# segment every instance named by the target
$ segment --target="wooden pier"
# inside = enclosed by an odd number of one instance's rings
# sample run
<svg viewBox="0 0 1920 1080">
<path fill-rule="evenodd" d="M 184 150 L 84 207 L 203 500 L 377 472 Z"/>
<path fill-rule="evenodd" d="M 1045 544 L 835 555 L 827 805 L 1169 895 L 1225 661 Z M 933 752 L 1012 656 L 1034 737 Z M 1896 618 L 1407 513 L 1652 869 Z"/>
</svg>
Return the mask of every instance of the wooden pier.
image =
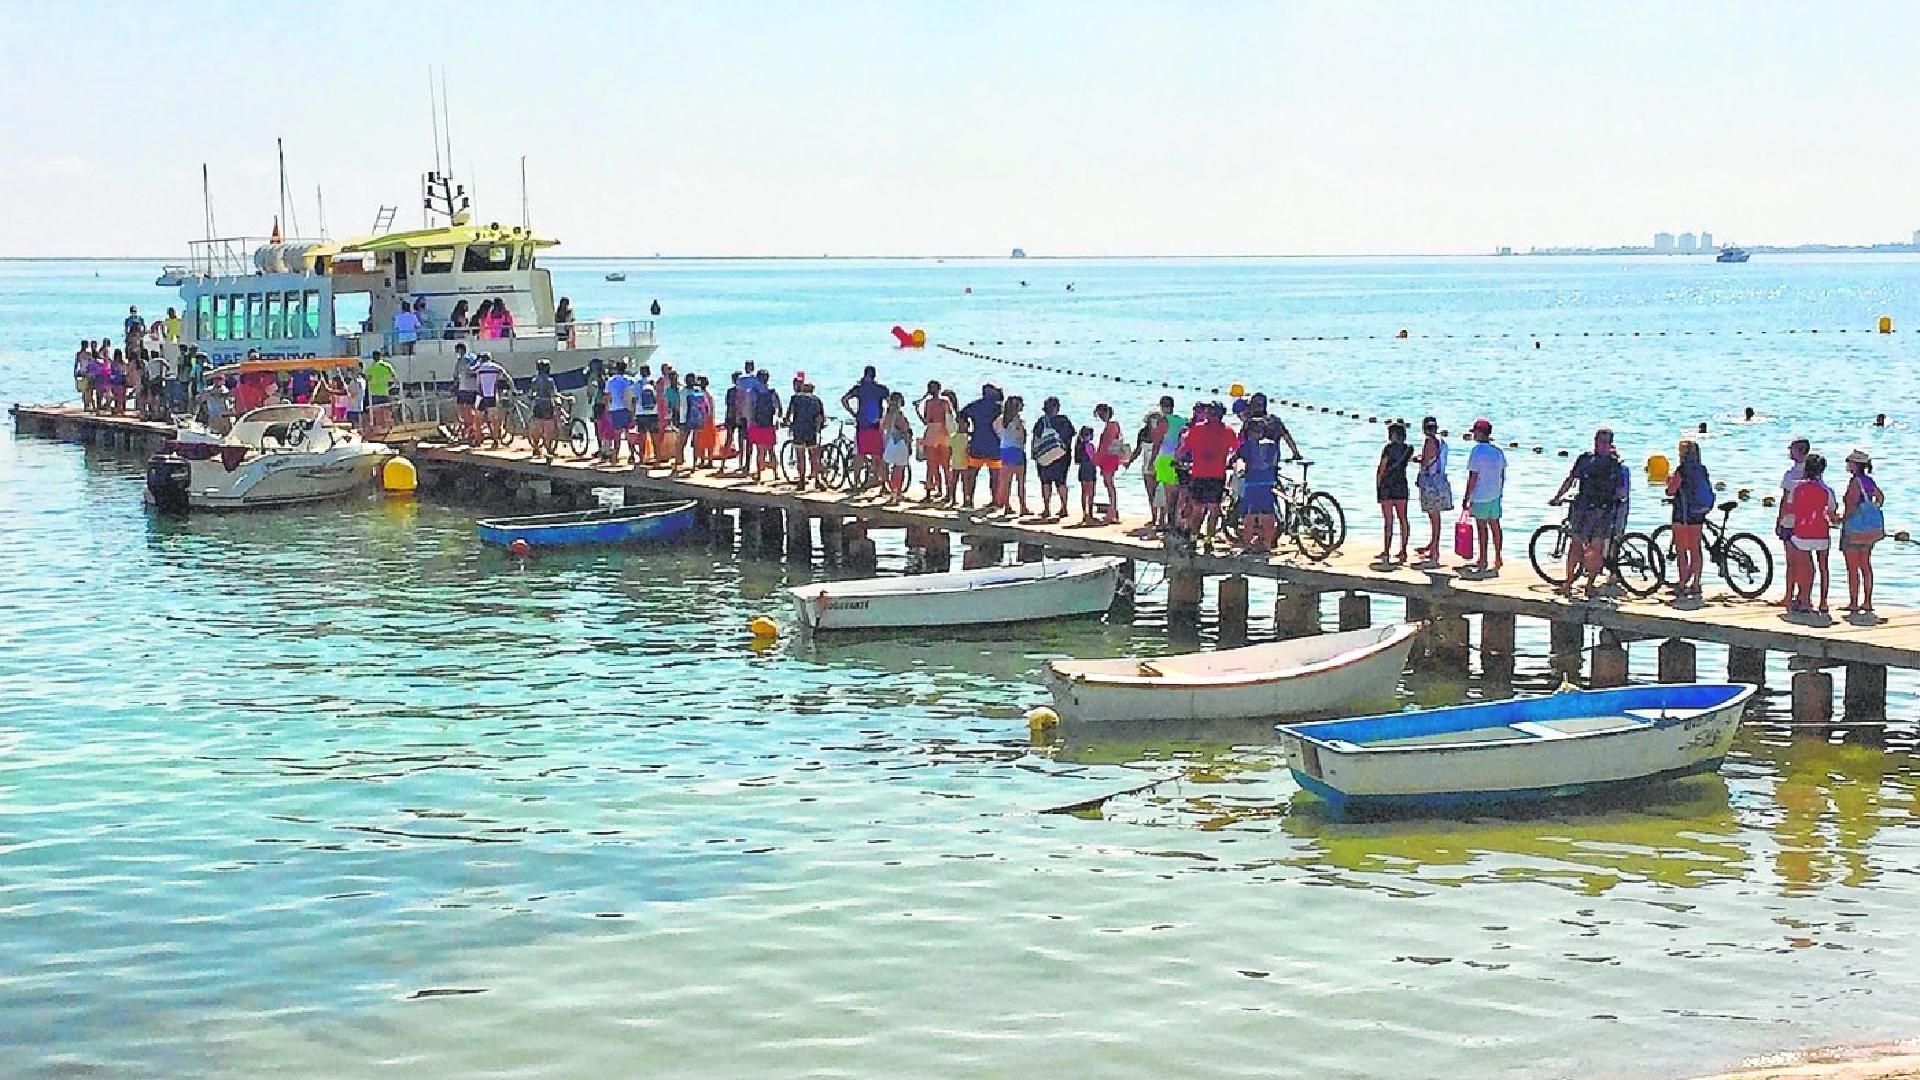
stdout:
<svg viewBox="0 0 1920 1080">
<path fill-rule="evenodd" d="M 1370 625 L 1375 595 L 1402 599 L 1408 616 L 1430 622 L 1421 650 L 1428 662 L 1464 664 L 1476 646 L 1489 673 L 1511 672 L 1517 618 L 1547 621 L 1554 665 L 1572 676 L 1590 651 L 1592 685 L 1624 684 L 1630 643 L 1657 641 L 1659 678 L 1669 682 L 1696 678 L 1695 642 L 1727 646 L 1729 678 L 1764 683 L 1769 652 L 1790 657 L 1794 716 L 1800 723 L 1819 724 L 1834 720 L 1832 668 L 1844 668 L 1844 717 L 1849 720 L 1884 719 L 1888 668 L 1920 670 L 1920 610 L 1883 608 L 1877 623 L 1788 621 L 1777 606 L 1710 591 L 1705 604 L 1681 609 L 1650 600 L 1576 600 L 1560 597 L 1517 560 L 1497 578 L 1463 577 L 1457 570 L 1375 566 L 1354 542 L 1322 564 L 1287 555 L 1263 561 L 1230 556 L 1170 554 L 1158 540 L 1132 534 L 1140 522 L 1089 528 L 982 518 L 968 512 L 914 505 L 886 506 L 880 497 L 792 490 L 791 484 L 763 484 L 706 473 L 669 475 L 668 470 L 533 458 L 526 448 L 464 449 L 423 444 L 408 451 L 422 473 L 422 491 L 451 486 L 474 496 L 512 494 L 543 509 L 591 506 L 594 488 L 627 488 L 642 497 L 672 496 L 697 499 L 712 529 L 731 536 L 736 513 L 743 541 L 758 550 L 809 558 L 818 542 L 832 559 L 857 568 L 874 563 L 873 529 L 900 528 L 931 569 L 948 564 L 955 534 L 963 539 L 966 567 L 1003 562 L 1006 544 L 1018 545 L 1018 559 L 1038 559 L 1046 553 L 1114 555 L 1165 566 L 1169 622 L 1197 624 L 1207 578 L 1218 580 L 1217 610 L 1222 644 L 1245 640 L 1248 620 L 1247 580 L 1256 576 L 1277 582 L 1275 626 L 1284 635 L 1319 631 L 1324 594 L 1338 593 L 1336 620 L 1342 630 Z M 166 426 L 123 417 L 89 416 L 70 406 L 14 406 L 17 430 L 138 452 L 154 451 L 173 433 Z M 1480 641 L 1469 642 L 1468 614 L 1479 615 Z M 1597 628 L 1598 642 L 1587 647 L 1585 627 Z"/>
</svg>

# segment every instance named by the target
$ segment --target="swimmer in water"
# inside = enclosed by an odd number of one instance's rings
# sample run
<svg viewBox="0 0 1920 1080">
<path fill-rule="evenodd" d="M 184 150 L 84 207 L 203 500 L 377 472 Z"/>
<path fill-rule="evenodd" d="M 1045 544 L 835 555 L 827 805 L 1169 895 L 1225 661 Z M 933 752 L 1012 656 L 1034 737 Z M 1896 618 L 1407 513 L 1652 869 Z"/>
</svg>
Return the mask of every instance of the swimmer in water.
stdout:
<svg viewBox="0 0 1920 1080">
<path fill-rule="evenodd" d="M 1708 426 L 1707 422 L 1701 422 L 1698 426 L 1698 433 L 1702 434 L 1706 434 L 1708 430 Z"/>
<path fill-rule="evenodd" d="M 1885 413 L 1876 415 L 1874 422 L 1875 428 L 1885 428 L 1887 425 L 1887 418 Z"/>
<path fill-rule="evenodd" d="M 1755 419 L 1756 413 L 1755 409 L 1749 406 L 1744 409 L 1744 415 L 1743 419 L 1747 422 L 1751 422 Z"/>
</svg>

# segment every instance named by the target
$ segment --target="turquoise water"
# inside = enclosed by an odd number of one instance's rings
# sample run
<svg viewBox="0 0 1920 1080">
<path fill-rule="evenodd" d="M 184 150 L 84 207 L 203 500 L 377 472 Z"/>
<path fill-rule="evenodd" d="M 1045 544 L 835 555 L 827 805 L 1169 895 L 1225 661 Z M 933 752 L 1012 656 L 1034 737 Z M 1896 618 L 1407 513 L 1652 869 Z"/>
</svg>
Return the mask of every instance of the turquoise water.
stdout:
<svg viewBox="0 0 1920 1080">
<path fill-rule="evenodd" d="M 1920 1024 L 1914 683 L 1895 674 L 1890 730 L 1854 730 L 1851 744 L 1791 729 L 1777 698 L 1745 730 L 1724 777 L 1677 785 L 1656 800 L 1507 818 L 1344 825 L 1326 822 L 1285 777 L 1260 724 L 1029 742 L 1024 721 L 1044 658 L 1168 648 L 1158 595 L 1146 594 L 1132 623 L 1075 623 L 1027 633 L 747 647 L 743 627 L 780 586 L 822 570 L 687 551 L 546 557 L 524 567 L 477 550 L 468 508 L 364 502 L 272 515 L 156 521 L 140 509 L 138 461 L 0 435 L 0 536 L 12 558 L 0 603 L 0 1073 L 25 1076 L 1117 1075 L 1666 1077 L 1795 1046 L 1913 1034 Z M 1336 408 L 1466 421 L 1483 413 L 1521 443 L 1508 505 L 1526 523 L 1589 428 L 1610 420 L 1636 455 L 1704 419 L 1716 476 L 1763 494 L 1792 432 L 1877 453 L 1895 527 L 1914 476 L 1920 260 L 1802 258 L 1727 268 L 1688 261 L 1477 260 L 1074 263 L 640 263 L 623 286 L 599 280 L 610 263 L 561 264 L 560 285 L 585 313 L 638 314 L 660 297 L 665 358 L 722 374 L 748 356 L 835 387 L 871 361 L 896 381 L 995 379 L 1032 398 L 1057 391 L 1077 417 L 1104 394 L 1132 419 L 1159 390 L 888 348 L 894 322 L 1007 359 L 1211 387 L 1237 380 Z M 127 302 L 165 306 L 148 263 L 0 262 L 0 400 L 59 399 L 74 340 L 111 331 Z M 1288 417 L 1361 529 L 1377 424 L 1297 412 Z M 1490 692 L 1475 676 L 1418 673 L 1401 697 L 1435 704 Z M 1920 603 L 1911 548 L 1884 547 L 1884 595 Z M 1520 689 L 1546 689 L 1544 630 L 1523 625 Z M 1041 811 L 1162 777 L 1170 781 L 1078 817 Z M 1862 334 L 1885 311 L 1903 332 Z M 1775 420 L 1727 424 L 1747 404 Z"/>
</svg>

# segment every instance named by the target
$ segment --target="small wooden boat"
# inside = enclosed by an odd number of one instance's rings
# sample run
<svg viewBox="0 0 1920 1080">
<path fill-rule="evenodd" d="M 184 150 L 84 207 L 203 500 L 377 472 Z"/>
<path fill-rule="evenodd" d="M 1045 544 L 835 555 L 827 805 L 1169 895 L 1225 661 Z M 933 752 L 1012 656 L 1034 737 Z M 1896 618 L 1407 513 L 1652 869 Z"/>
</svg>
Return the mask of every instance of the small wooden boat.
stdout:
<svg viewBox="0 0 1920 1080">
<path fill-rule="evenodd" d="M 945 573 L 818 583 L 786 590 L 801 624 L 812 630 L 838 630 L 944 626 L 980 626 L 1101 613 L 1111 605 L 1124 559 L 1105 556 L 1029 563 Z"/>
<path fill-rule="evenodd" d="M 1653 686 L 1559 693 L 1542 697 L 1278 727 L 1289 767 L 1300 784 L 1327 801 L 1336 814 L 1357 810 L 1509 803 L 1553 798 L 1717 770 L 1733 740 L 1743 708 L 1756 689 L 1747 684 L 1665 684 Z"/>
<path fill-rule="evenodd" d="M 482 541 L 507 547 L 519 539 L 534 547 L 547 547 L 671 541 L 689 534 L 695 527 L 695 500 L 680 500 L 558 514 L 480 520 L 475 524 Z"/>
<path fill-rule="evenodd" d="M 1243 648 L 1143 659 L 1070 660 L 1049 662 L 1043 674 L 1060 718 L 1067 722 L 1232 719 L 1329 714 L 1391 698 L 1421 624 L 1401 623 L 1381 627 L 1293 639 Z"/>
</svg>

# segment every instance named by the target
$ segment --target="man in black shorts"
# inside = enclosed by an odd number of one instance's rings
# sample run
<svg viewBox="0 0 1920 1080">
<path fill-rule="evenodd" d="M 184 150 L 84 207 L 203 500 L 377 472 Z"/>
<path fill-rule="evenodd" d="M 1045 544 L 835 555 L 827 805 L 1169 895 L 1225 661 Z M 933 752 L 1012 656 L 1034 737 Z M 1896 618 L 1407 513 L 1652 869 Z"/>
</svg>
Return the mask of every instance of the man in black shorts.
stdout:
<svg viewBox="0 0 1920 1080">
<path fill-rule="evenodd" d="M 825 418 L 824 403 L 816 396 L 814 383 L 800 382 L 787 404 L 786 421 L 792 441 L 797 446 L 795 486 L 796 490 L 804 490 L 810 475 L 817 490 L 826 490 L 827 486 L 822 470 L 822 450 L 819 441 Z"/>
</svg>

